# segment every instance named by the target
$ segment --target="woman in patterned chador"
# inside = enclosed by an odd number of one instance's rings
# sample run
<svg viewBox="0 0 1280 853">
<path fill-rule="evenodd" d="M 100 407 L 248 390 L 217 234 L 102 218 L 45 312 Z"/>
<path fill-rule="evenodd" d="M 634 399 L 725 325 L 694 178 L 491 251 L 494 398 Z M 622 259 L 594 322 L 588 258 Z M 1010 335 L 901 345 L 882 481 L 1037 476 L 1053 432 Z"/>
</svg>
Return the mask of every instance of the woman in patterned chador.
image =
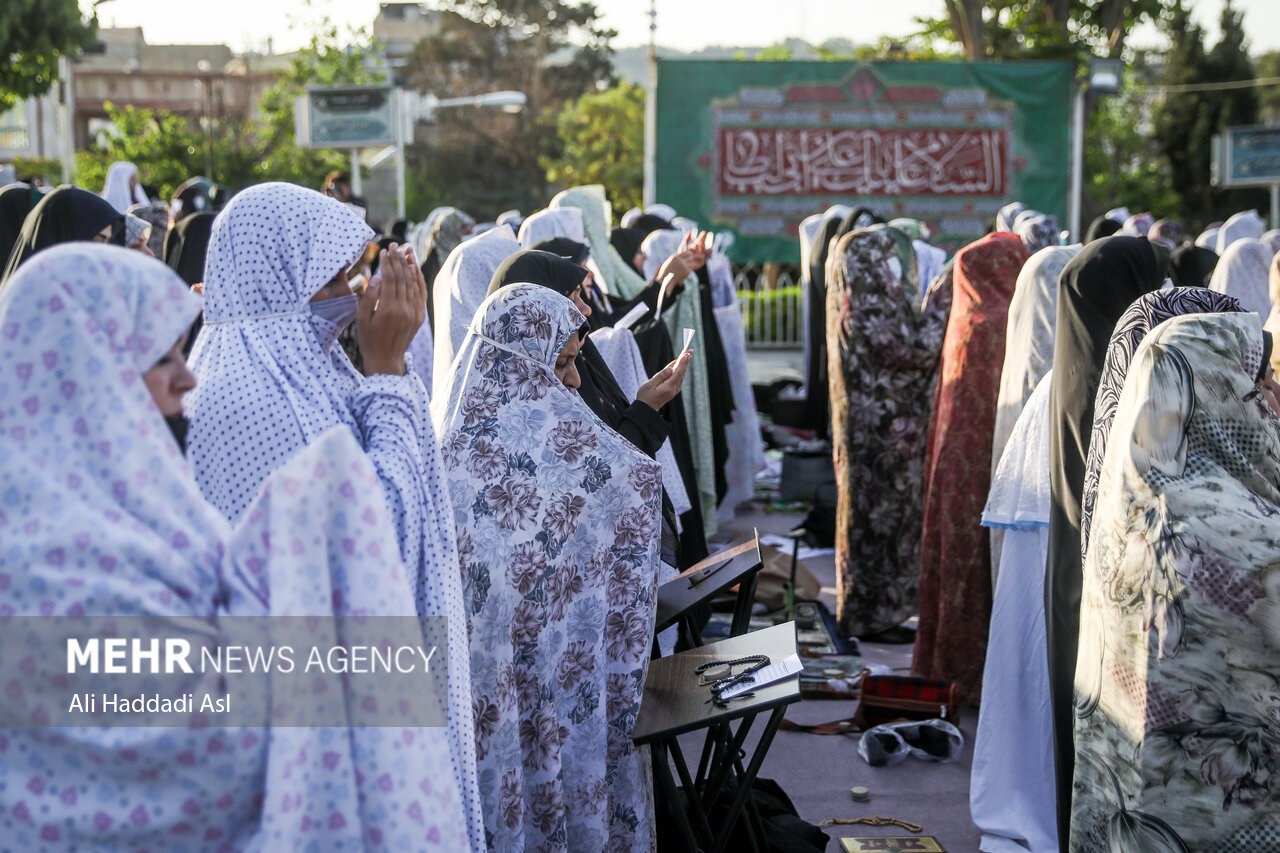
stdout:
<svg viewBox="0 0 1280 853">
<path fill-rule="evenodd" d="M 654 636 L 660 519 L 661 467 L 598 419 L 572 389 L 579 383 L 574 363 L 585 318 L 567 298 L 541 285 L 511 284 L 491 294 L 477 312 L 442 392 L 433 402 L 456 523 L 471 651 L 472 692 L 477 724 L 476 745 L 486 833 L 490 849 L 502 853 L 529 850 L 648 851 L 654 846 L 653 802 L 647 753 L 630 742 Z"/>
</svg>

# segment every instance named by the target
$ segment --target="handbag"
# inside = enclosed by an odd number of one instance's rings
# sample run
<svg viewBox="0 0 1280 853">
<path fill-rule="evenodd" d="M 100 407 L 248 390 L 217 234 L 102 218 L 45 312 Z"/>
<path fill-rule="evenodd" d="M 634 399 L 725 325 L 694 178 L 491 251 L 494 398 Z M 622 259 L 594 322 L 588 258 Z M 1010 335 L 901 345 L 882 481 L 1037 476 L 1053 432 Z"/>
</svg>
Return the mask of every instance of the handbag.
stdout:
<svg viewBox="0 0 1280 853">
<path fill-rule="evenodd" d="M 882 675 L 865 677 L 862 684 L 862 699 L 858 715 L 866 728 L 898 720 L 941 719 L 954 722 L 959 718 L 959 686 L 951 680 L 908 676 Z"/>
</svg>

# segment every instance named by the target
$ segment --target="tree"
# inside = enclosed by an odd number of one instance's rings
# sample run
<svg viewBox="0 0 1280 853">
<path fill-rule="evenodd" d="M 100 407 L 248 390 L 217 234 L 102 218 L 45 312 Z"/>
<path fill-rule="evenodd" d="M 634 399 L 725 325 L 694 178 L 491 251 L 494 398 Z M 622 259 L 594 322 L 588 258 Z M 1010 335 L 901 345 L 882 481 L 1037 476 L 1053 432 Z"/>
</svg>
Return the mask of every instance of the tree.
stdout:
<svg viewBox="0 0 1280 853">
<path fill-rule="evenodd" d="M 558 156 L 543 158 L 547 181 L 555 187 L 562 188 L 586 184 L 602 184 L 613 204 L 621 210 L 641 205 L 643 182 L 645 90 L 639 85 L 620 82 L 604 92 L 587 94 L 572 102 L 558 115 L 557 130 L 562 146 Z"/>
<path fill-rule="evenodd" d="M 97 189 L 104 187 L 106 174 L 111 163 L 122 160 L 139 164 L 141 171 L 140 178 L 158 191 L 163 198 L 169 198 L 179 184 L 204 170 L 204 136 L 188 119 L 168 112 L 116 106 L 108 102 L 105 107 L 116 132 L 91 149 L 77 152 L 76 182 L 81 186 Z"/>
<path fill-rule="evenodd" d="M 1266 123 L 1272 124 L 1280 123 L 1280 84 L 1272 84 L 1258 88 L 1261 119 Z M 1255 61 L 1255 72 L 1259 77 L 1275 79 L 1280 78 L 1280 51 L 1274 51 L 1259 55 Z"/>
<path fill-rule="evenodd" d="M 1258 95 L 1252 87 L 1232 89 L 1181 89 L 1177 87 L 1253 79 L 1253 67 L 1247 53 L 1241 15 L 1228 1 L 1221 14 L 1219 42 L 1209 51 L 1205 51 L 1203 30 L 1191 21 L 1190 12 L 1180 0 L 1175 0 L 1165 26 L 1171 45 L 1165 59 L 1164 83 L 1171 88 L 1155 115 L 1154 136 L 1170 167 L 1170 184 L 1179 201 L 1178 215 L 1188 222 L 1199 225 L 1226 217 L 1237 210 L 1266 204 L 1264 192 L 1248 190 L 1221 191 L 1210 185 L 1211 139 L 1226 127 L 1256 123 L 1258 115 Z"/>
<path fill-rule="evenodd" d="M 1148 85 L 1138 72 L 1126 75 L 1123 91 L 1114 97 L 1102 99 L 1090 116 L 1085 138 L 1085 162 L 1086 190 L 1093 201 L 1103 209 L 1126 206 L 1135 211 L 1152 211 L 1159 215 L 1171 215 L 1180 208 L 1178 195 L 1171 187 L 1169 163 L 1153 134 L 1150 122 L 1152 112 L 1148 96 Z"/>
<path fill-rule="evenodd" d="M 1169 0 L 945 0 L 946 17 L 920 20 L 928 37 L 954 40 L 962 46 L 964 58 L 971 60 L 987 59 L 1078 58 L 1089 55 L 1121 56 L 1128 32 L 1143 21 L 1158 19 Z"/>
<path fill-rule="evenodd" d="M 97 31 L 96 15 L 84 18 L 76 0 L 5 0 L 0 5 L 0 55 L 4 60 L 0 65 L 0 113 L 10 110 L 22 99 L 41 95 L 49 90 L 57 78 L 57 64 L 60 56 L 73 54 L 94 41 Z"/>
<path fill-rule="evenodd" d="M 344 39 L 334 27 L 327 25 L 293 58 L 290 68 L 281 74 L 279 82 L 263 95 L 257 117 L 245 119 L 227 117 L 214 121 L 209 128 L 213 151 L 214 174 L 204 176 L 237 190 L 262 181 L 288 181 L 316 188 L 329 171 L 346 168 L 347 157 L 341 150 L 300 148 L 294 140 L 294 97 L 302 93 L 304 85 L 355 85 L 380 82 L 382 72 L 365 68 L 364 57 L 373 53 L 371 41 L 362 29 Z M 108 104 L 108 114 L 116 130 L 87 151 L 77 152 L 77 182 L 86 187 L 102 186 L 108 166 L 119 159 L 139 164 L 143 180 L 167 198 L 182 181 L 205 172 L 205 132 L 190 118 L 166 112 L 126 107 L 120 110 Z"/>
<path fill-rule="evenodd" d="M 558 160 L 562 146 L 557 134 L 557 117 L 567 103 L 612 81 L 609 41 L 616 33 L 601 26 L 594 3 L 553 0 L 452 0 L 450 10 L 443 12 L 439 31 L 419 42 L 405 69 L 407 79 L 419 90 L 442 98 L 482 94 L 503 89 L 525 92 L 527 104 L 518 117 L 494 109 L 456 108 L 438 111 L 423 144 L 413 145 L 408 158 L 410 186 L 407 191 L 419 214 L 431 202 L 458 205 L 477 216 L 486 218 L 514 205 L 527 212 L 547 201 L 544 160 Z"/>
</svg>

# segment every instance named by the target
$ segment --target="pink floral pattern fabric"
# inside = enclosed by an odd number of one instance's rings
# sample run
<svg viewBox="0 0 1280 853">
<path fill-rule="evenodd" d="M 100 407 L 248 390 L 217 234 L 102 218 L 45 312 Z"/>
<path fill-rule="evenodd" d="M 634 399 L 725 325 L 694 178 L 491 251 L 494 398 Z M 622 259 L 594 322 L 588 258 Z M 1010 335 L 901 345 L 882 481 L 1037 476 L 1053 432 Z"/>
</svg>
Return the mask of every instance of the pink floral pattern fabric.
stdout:
<svg viewBox="0 0 1280 853">
<path fill-rule="evenodd" d="M 631 741 L 651 648 L 655 618 L 661 484 L 661 467 L 599 421 L 553 374 L 556 356 L 585 320 L 568 299 L 542 286 L 515 284 L 492 293 L 478 311 L 442 395 L 433 402 L 458 529 L 458 549 L 467 605 L 477 750 L 487 843 L 493 851 L 648 851 L 654 846 L 653 805 L 647 753 Z"/>
<path fill-rule="evenodd" d="M 329 430 L 270 477 L 234 531 L 201 492 L 141 378 L 187 329 L 201 307 L 180 279 L 160 262 L 121 248 L 70 243 L 41 252 L 0 293 L 0 589 L 0 623 L 27 617 L 140 616 L 216 630 L 225 616 L 370 614 L 415 617 L 411 588 L 373 465 L 344 426 Z M 459 850 L 468 847 L 467 823 L 444 728 L 210 728 L 16 728 L 0 731 L 0 817 L 5 849 L 31 850 Z"/>
</svg>

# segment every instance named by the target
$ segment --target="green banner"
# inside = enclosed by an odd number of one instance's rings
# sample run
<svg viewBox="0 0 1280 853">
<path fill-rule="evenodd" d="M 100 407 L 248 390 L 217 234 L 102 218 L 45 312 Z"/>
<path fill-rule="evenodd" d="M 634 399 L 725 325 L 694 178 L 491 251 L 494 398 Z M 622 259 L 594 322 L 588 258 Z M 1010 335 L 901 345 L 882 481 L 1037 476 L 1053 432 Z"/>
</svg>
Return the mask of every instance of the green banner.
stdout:
<svg viewBox="0 0 1280 853">
<path fill-rule="evenodd" d="M 905 216 L 928 221 L 937 233 L 932 242 L 951 250 L 981 235 L 1000 207 L 1013 199 L 1065 221 L 1069 174 L 1069 116 L 1073 68 L 1069 62 L 978 63 L 962 62 L 902 63 L 762 62 L 662 60 L 658 62 L 656 197 L 706 228 L 735 234 L 731 256 L 738 262 L 799 261 L 799 221 L 834 204 L 865 205 L 886 219 Z"/>
</svg>

